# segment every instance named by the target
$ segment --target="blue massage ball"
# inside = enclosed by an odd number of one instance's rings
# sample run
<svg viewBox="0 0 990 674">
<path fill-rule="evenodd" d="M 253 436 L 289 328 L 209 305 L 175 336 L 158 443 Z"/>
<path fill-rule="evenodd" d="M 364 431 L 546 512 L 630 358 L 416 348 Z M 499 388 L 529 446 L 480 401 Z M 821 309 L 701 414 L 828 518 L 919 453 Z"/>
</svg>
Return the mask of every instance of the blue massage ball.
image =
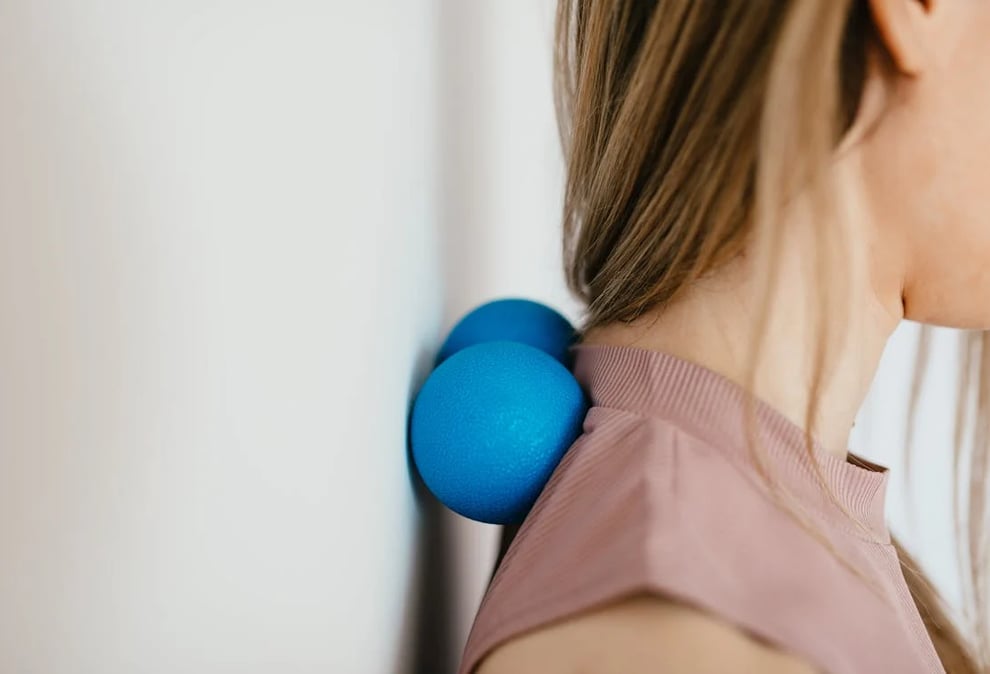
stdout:
<svg viewBox="0 0 990 674">
<path fill-rule="evenodd" d="M 555 310 L 543 304 L 526 299 L 510 298 L 489 302 L 478 307 L 466 315 L 454 326 L 440 350 L 437 359 L 437 365 L 455 353 L 469 346 L 490 341 L 513 341 L 529 345 L 545 352 L 569 368 L 570 362 L 568 349 L 576 337 L 576 332 L 568 320 Z"/>
<path fill-rule="evenodd" d="M 445 360 L 425 382 L 414 403 L 410 425 L 410 437 L 413 460 L 428 489 L 450 509 L 470 519 L 497 525 L 522 522 L 566 450 L 580 434 L 587 407 L 584 393 L 576 379 L 559 361 L 534 347 L 514 342 L 492 341 L 464 348 Z"/>
</svg>

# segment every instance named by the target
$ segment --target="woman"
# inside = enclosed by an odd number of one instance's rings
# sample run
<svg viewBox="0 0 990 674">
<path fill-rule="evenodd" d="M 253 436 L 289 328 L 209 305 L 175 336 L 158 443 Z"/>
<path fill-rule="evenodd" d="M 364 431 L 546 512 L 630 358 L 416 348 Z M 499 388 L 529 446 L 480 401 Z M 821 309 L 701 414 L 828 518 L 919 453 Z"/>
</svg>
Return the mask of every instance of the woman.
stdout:
<svg viewBox="0 0 990 674">
<path fill-rule="evenodd" d="M 983 506 L 990 385 L 981 383 L 970 403 L 979 408 L 972 453 L 975 494 L 969 501 L 970 627 L 956 629 L 927 581 L 889 537 L 882 510 L 888 471 L 847 453 L 847 437 L 887 340 L 901 319 L 984 331 L 990 323 L 990 0 L 560 0 L 557 23 L 558 109 L 568 171 L 564 213 L 565 262 L 571 287 L 588 305 L 574 371 L 593 401 L 581 436 L 569 450 L 498 567 L 471 633 L 460 671 L 486 674 L 574 672 L 757 672 L 912 673 L 988 671 L 983 571 L 988 563 Z M 984 377 L 982 336 L 965 359 Z"/>
</svg>

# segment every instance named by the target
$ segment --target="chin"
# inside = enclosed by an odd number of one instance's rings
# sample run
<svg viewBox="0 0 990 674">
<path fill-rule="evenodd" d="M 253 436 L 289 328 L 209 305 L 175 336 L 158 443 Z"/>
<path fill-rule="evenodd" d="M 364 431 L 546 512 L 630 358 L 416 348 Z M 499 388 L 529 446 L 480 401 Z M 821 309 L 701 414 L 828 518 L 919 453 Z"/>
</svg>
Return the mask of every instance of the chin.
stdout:
<svg viewBox="0 0 990 674">
<path fill-rule="evenodd" d="M 912 307 L 906 302 L 904 319 L 926 325 L 967 330 L 990 330 L 990 297 L 979 306 L 968 306 L 959 307 L 949 305 Z"/>
</svg>

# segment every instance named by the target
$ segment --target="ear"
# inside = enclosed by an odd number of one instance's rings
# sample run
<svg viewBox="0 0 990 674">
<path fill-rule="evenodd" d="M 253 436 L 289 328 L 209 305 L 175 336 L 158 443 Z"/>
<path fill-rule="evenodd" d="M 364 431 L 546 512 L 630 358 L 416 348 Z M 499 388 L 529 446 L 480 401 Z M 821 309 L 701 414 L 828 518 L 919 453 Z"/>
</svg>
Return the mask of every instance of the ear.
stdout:
<svg viewBox="0 0 990 674">
<path fill-rule="evenodd" d="M 869 0 L 872 14 L 879 36 L 892 59 L 894 65 L 903 75 L 914 76 L 920 74 L 926 67 L 932 48 L 930 42 L 932 33 L 927 29 L 935 0 Z"/>
</svg>

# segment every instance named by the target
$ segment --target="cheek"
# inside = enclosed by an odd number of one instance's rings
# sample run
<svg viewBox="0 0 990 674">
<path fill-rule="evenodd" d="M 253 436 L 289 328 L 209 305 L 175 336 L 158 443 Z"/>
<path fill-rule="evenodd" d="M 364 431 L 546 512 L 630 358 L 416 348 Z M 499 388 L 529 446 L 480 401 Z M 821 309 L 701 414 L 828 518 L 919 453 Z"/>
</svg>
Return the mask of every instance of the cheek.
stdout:
<svg viewBox="0 0 990 674">
<path fill-rule="evenodd" d="M 959 58 L 954 62 L 951 70 L 942 76 L 938 102 L 939 173 L 939 184 L 947 214 L 953 215 L 965 229 L 967 220 L 971 222 L 970 228 L 986 222 L 990 214 L 990 41 L 985 35 L 961 43 Z"/>
<path fill-rule="evenodd" d="M 919 209 L 916 236 L 912 237 L 910 281 L 905 290 L 905 317 L 918 321 L 946 326 L 990 330 L 990 41 L 982 28 L 962 36 L 956 55 L 933 80 L 934 86 L 927 92 L 926 121 L 933 171 L 915 206 Z M 990 22 L 990 11 L 980 9 L 986 15 L 974 23 Z"/>
<path fill-rule="evenodd" d="M 907 217 L 911 233 L 905 232 L 910 242 L 908 271 L 904 294 L 906 318 L 930 324 L 971 329 L 990 329 L 990 167 L 985 154 L 972 152 L 965 138 L 952 139 L 948 133 L 938 150 L 935 172 L 926 190 L 905 198 L 915 211 Z M 986 135 L 990 155 L 990 134 Z"/>
</svg>

